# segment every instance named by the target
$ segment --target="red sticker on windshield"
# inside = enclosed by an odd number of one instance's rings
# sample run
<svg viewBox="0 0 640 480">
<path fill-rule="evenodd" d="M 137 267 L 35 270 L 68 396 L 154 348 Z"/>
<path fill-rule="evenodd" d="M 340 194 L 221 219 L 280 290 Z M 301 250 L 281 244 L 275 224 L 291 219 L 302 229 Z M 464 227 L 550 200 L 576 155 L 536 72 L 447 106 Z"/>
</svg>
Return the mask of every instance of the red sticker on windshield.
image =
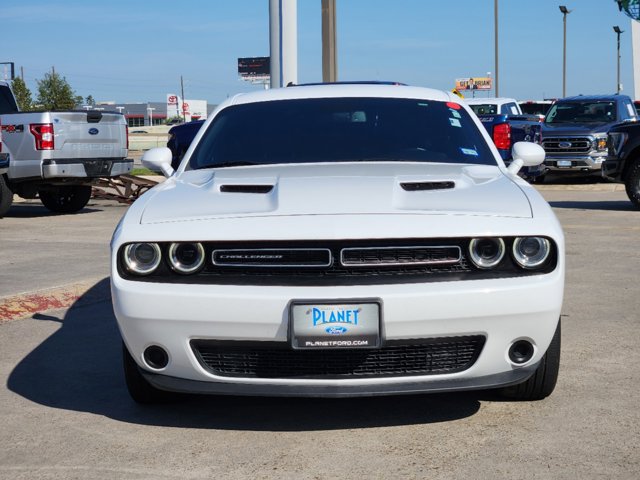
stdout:
<svg viewBox="0 0 640 480">
<path fill-rule="evenodd" d="M 462 107 L 458 104 L 453 102 L 447 102 L 446 105 L 450 108 L 456 110 L 458 110 Z"/>
</svg>

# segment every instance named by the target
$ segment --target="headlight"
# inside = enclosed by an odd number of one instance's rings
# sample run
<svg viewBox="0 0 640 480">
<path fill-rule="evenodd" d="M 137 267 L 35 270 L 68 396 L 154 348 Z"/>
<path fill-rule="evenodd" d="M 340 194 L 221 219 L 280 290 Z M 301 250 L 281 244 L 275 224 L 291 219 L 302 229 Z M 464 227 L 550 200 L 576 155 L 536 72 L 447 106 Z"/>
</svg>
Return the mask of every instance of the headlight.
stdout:
<svg viewBox="0 0 640 480">
<path fill-rule="evenodd" d="M 593 142 L 593 146 L 596 150 L 601 151 L 606 151 L 607 149 L 607 138 L 605 137 L 596 137 L 594 141 Z"/>
<path fill-rule="evenodd" d="M 541 266 L 548 258 L 551 250 L 549 240 L 541 237 L 520 237 L 515 239 L 513 246 L 513 256 L 516 262 L 523 268 L 530 269 Z"/>
<path fill-rule="evenodd" d="M 188 274 L 193 273 L 203 266 L 205 259 L 205 250 L 201 243 L 172 243 L 169 248 L 169 261 L 172 268 L 175 271 L 182 274 Z"/>
<path fill-rule="evenodd" d="M 155 243 L 134 243 L 126 246 L 124 250 L 124 262 L 128 271 L 134 274 L 141 275 L 147 275 L 156 270 L 160 263 L 161 259 L 161 254 L 160 247 Z"/>
<path fill-rule="evenodd" d="M 487 269 L 497 266 L 503 258 L 505 253 L 505 246 L 504 241 L 500 238 L 479 238 L 477 239 L 472 239 L 469 244 L 469 252 L 471 260 L 478 268 Z"/>
</svg>

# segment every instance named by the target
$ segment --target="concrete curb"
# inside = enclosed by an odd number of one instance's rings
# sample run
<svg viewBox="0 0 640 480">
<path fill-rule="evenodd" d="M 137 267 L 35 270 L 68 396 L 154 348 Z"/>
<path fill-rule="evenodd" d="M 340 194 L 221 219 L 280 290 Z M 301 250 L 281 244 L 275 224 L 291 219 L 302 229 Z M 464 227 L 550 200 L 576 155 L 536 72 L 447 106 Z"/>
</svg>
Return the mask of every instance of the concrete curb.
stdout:
<svg viewBox="0 0 640 480">
<path fill-rule="evenodd" d="M 54 309 L 67 308 L 81 301 L 81 305 L 86 305 L 110 299 L 110 291 L 108 287 L 108 277 L 106 278 L 98 278 L 67 285 L 31 292 L 27 292 L 2 298 L 0 298 L 0 324 L 7 322 L 32 316 L 32 315 Z"/>
</svg>

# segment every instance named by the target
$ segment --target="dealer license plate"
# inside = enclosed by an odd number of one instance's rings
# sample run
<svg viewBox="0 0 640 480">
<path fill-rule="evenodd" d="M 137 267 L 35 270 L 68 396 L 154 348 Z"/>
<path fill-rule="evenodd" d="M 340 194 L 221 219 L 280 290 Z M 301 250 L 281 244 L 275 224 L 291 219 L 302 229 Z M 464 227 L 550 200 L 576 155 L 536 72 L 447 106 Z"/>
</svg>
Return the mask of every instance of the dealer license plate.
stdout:
<svg viewBox="0 0 640 480">
<path fill-rule="evenodd" d="M 291 344 L 294 349 L 325 349 L 348 348 L 375 348 L 380 346 L 380 303 L 374 300 L 350 303 L 352 302 L 291 302 L 290 319 Z"/>
<path fill-rule="evenodd" d="M 569 160 L 558 160 L 557 163 L 557 167 L 570 167 L 572 166 L 572 162 Z"/>
</svg>

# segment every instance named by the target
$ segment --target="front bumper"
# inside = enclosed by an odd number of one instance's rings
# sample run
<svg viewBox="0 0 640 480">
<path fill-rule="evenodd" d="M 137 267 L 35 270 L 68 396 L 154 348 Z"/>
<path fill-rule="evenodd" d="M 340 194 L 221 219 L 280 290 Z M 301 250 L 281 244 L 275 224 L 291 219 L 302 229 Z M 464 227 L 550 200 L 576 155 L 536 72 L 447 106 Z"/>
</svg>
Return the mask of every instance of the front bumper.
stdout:
<svg viewBox="0 0 640 480">
<path fill-rule="evenodd" d="M 53 160 L 45 160 L 42 166 L 43 178 L 90 178 L 113 177 L 124 174 L 130 173 L 133 167 L 133 159 L 75 159 Z"/>
<path fill-rule="evenodd" d="M 296 287 L 164 284 L 123 280 L 114 273 L 111 281 L 114 310 L 122 336 L 129 351 L 150 382 L 162 389 L 189 392 L 252 395 L 317 396 L 350 396 L 449 391 L 507 386 L 526 380 L 533 372 L 549 346 L 557 325 L 563 297 L 564 268 L 561 262 L 555 271 L 547 275 L 489 280 L 473 280 L 417 284 L 375 285 L 339 287 Z M 381 341 L 472 335 L 482 335 L 487 339 L 478 358 L 467 370 L 454 373 L 413 376 L 354 378 L 279 378 L 231 377 L 214 375 L 199 362 L 190 345 L 192 340 L 202 339 L 285 343 L 289 341 L 289 305 L 297 299 L 344 300 L 379 297 L 382 307 Z M 508 349 L 516 340 L 530 340 L 536 351 L 526 364 L 516 365 L 509 360 Z M 155 370 L 145 363 L 143 351 L 151 345 L 161 346 L 169 353 L 168 366 Z"/>
<path fill-rule="evenodd" d="M 377 396 L 408 394 L 431 393 L 440 393 L 458 391 L 491 389 L 515 385 L 525 381 L 534 373 L 540 362 L 517 369 L 496 374 L 473 378 L 430 379 L 413 381 L 408 379 L 404 383 L 382 384 L 375 384 L 367 383 L 356 385 L 324 385 L 294 384 L 286 385 L 265 383 L 261 384 L 246 384 L 212 381 L 199 381 L 183 379 L 140 370 L 146 380 L 158 389 L 176 392 L 206 394 L 287 397 L 324 397 L 331 398 Z"/>
<path fill-rule="evenodd" d="M 600 173 L 602 169 L 602 164 L 606 157 L 604 154 L 602 155 L 570 156 L 547 156 L 545 159 L 544 164 L 547 170 L 556 173 Z"/>
</svg>

